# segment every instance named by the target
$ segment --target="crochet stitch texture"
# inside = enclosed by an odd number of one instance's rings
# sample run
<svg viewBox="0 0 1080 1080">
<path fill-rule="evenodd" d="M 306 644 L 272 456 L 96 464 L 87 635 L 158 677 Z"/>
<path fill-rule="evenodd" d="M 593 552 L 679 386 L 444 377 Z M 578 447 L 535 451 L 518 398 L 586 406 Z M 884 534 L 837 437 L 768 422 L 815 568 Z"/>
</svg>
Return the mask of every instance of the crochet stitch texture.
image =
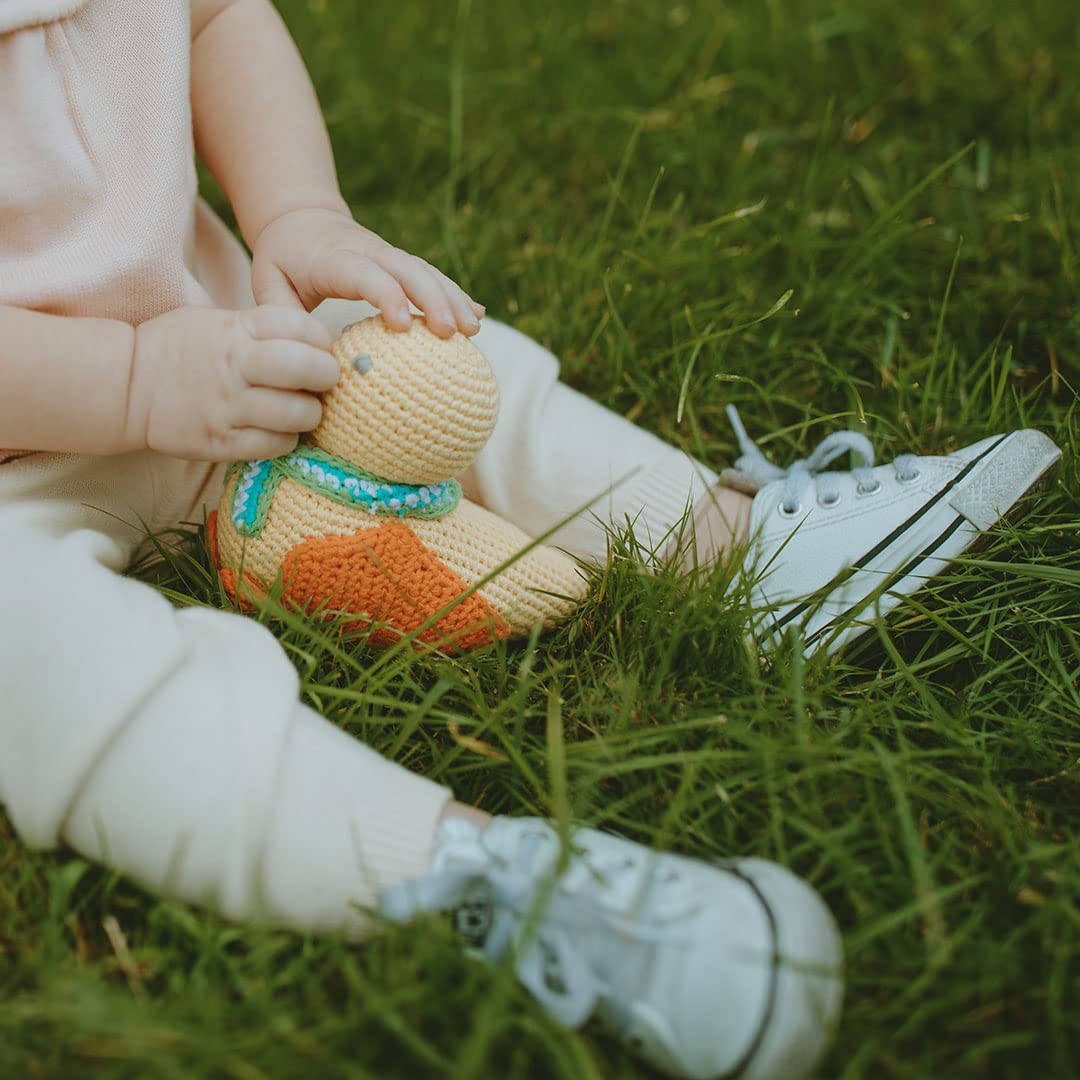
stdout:
<svg viewBox="0 0 1080 1080">
<path fill-rule="evenodd" d="M 235 528 L 246 535 L 259 535 L 274 494 L 281 479 L 288 476 L 319 494 L 346 504 L 366 509 L 369 513 L 428 518 L 440 517 L 453 510 L 460 502 L 461 489 L 456 479 L 429 485 L 391 484 L 317 448 L 301 445 L 291 453 L 278 458 L 235 463 L 229 468 L 240 473 L 234 486 L 230 518 Z"/>
<path fill-rule="evenodd" d="M 392 333 L 377 316 L 347 327 L 332 348 L 342 373 L 338 385 L 324 397 L 322 423 L 295 451 L 278 459 L 236 463 L 228 470 L 223 498 L 209 525 L 212 553 L 227 593 L 249 607 L 280 581 L 282 601 L 314 613 L 347 613 L 346 627 L 375 627 L 370 641 L 387 645 L 406 632 L 448 651 L 477 647 L 502 637 L 525 635 L 538 623 L 549 627 L 567 616 L 584 593 L 585 582 L 572 560 L 553 548 L 533 544 L 523 531 L 464 498 L 456 479 L 489 437 L 497 412 L 497 389 L 487 361 L 467 338 L 437 339 L 418 318 L 407 333 Z"/>
<path fill-rule="evenodd" d="M 470 340 L 459 333 L 445 341 L 432 334 L 419 318 L 408 333 L 390 332 L 378 316 L 348 326 L 333 348 L 342 366 L 342 381 L 323 399 L 323 418 L 309 440 L 323 450 L 396 483 L 425 484 L 459 476 L 473 460 L 493 431 L 498 410 L 498 388 L 487 361 Z M 372 363 L 368 373 L 358 372 L 352 362 L 360 355 Z"/>
</svg>

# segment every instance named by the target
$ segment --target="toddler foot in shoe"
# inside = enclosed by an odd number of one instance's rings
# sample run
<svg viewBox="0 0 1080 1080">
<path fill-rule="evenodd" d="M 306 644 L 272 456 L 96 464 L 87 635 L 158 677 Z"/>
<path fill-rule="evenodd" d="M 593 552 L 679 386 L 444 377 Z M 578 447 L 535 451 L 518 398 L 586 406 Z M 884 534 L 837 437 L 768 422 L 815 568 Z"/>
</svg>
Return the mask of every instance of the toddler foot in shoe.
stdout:
<svg viewBox="0 0 1080 1080">
<path fill-rule="evenodd" d="M 886 465 L 876 465 L 873 447 L 865 435 L 850 431 L 831 433 L 808 457 L 782 469 L 769 461 L 747 435 L 734 407 L 727 407 L 742 453 L 734 468 L 722 472 L 715 499 L 702 502 L 694 519 L 699 561 L 707 561 L 719 547 L 743 540 L 749 544 L 740 575 L 748 581 L 754 613 L 753 635 L 766 651 L 774 647 L 790 625 L 800 628 L 807 656 L 822 648 L 830 655 L 869 629 L 874 618 L 885 615 L 974 544 L 996 523 L 1015 514 L 1021 498 L 1049 474 L 1062 453 L 1046 435 L 1030 429 L 992 436 L 943 457 L 902 454 Z M 850 452 L 861 462 L 847 471 L 825 470 L 837 459 Z"/>
<path fill-rule="evenodd" d="M 593 1017 L 652 1065 L 678 1078 L 796 1078 L 811 1073 L 824 1051 L 839 1015 L 842 993 L 842 944 L 835 924 L 823 901 L 807 884 L 779 865 L 757 859 L 710 863 L 655 851 L 608 833 L 585 828 L 574 831 L 564 867 L 559 833 L 542 819 L 496 817 L 485 829 L 461 817 L 446 817 L 438 827 L 432 866 L 424 877 L 383 890 L 378 907 L 390 922 L 407 922 L 419 913 L 449 911 L 466 942 L 491 962 L 508 960 L 527 989 L 561 1023 L 575 1029 Z"/>
</svg>

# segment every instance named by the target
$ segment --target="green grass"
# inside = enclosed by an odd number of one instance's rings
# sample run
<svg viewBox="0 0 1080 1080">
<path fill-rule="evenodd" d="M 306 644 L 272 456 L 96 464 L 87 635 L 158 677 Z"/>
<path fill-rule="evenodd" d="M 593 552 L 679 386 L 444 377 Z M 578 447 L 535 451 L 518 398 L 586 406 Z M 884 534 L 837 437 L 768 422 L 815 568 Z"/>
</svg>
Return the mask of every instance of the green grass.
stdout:
<svg viewBox="0 0 1080 1080">
<path fill-rule="evenodd" d="M 886 461 L 897 452 L 944 452 L 1001 429 L 1037 425 L 1063 445 L 1064 465 L 1025 519 L 907 605 L 900 617 L 831 663 L 785 654 L 766 672 L 747 656 L 722 573 L 699 583 L 646 573 L 631 537 L 617 537 L 590 599 L 569 626 L 542 640 L 458 660 L 348 647 L 293 619 L 274 623 L 303 677 L 305 697 L 353 734 L 497 812 L 548 813 L 561 786 L 576 817 L 692 854 L 757 854 L 787 863 L 821 889 L 842 923 L 848 954 L 847 1010 L 823 1077 L 1040 1077 L 1076 1075 L 1080 1002 L 1080 476 L 1077 453 L 1080 98 L 1076 76 L 1080 23 L 1062 0 L 921 5 L 883 0 L 773 0 L 760 4 L 461 0 L 453 5 L 288 0 L 280 5 L 313 70 L 336 145 L 343 188 L 359 219 L 452 272 L 490 309 L 556 350 L 571 384 L 719 466 L 735 451 L 722 407 L 732 401 L 775 459 L 786 462 L 838 427 L 865 429 Z M 463 960 L 438 921 L 358 947 L 242 927 L 147 896 L 114 875 L 65 854 L 31 854 L 0 825 L 0 1076 L 636 1077 L 641 1068 L 597 1033 L 562 1034 L 507 974 Z M 187 543 L 153 576 L 180 603 L 222 604 L 199 543 Z M 509 760 L 478 754 L 451 732 L 452 719 Z M 549 707 L 560 708 L 562 747 L 547 741 Z"/>
</svg>

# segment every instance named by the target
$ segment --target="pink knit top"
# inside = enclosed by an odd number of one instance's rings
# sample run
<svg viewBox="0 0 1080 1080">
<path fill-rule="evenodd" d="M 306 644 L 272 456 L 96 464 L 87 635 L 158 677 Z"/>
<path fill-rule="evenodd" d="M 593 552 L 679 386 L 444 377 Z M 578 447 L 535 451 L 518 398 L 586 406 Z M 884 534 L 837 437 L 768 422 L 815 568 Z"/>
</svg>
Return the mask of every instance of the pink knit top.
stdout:
<svg viewBox="0 0 1080 1080">
<path fill-rule="evenodd" d="M 188 0 L 0 0 L 0 305 L 18 306 L 55 314 L 108 317 L 135 324 L 182 305 L 214 303 L 232 308 L 253 304 L 246 253 L 209 208 L 198 200 L 189 94 L 190 12 Z"/>
</svg>

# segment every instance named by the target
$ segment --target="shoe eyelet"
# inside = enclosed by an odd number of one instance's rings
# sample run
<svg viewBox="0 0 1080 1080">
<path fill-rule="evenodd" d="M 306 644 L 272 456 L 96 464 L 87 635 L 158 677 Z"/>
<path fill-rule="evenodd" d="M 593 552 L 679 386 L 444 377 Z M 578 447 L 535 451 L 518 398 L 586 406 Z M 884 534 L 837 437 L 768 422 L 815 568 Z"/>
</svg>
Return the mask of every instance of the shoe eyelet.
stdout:
<svg viewBox="0 0 1080 1080">
<path fill-rule="evenodd" d="M 871 496 L 879 492 L 882 487 L 882 482 L 875 478 L 872 485 L 865 487 L 859 484 L 856 489 L 856 494 L 863 497 L 867 496 Z"/>
<path fill-rule="evenodd" d="M 781 517 L 788 519 L 793 518 L 799 514 L 801 510 L 801 505 L 797 503 L 792 509 L 788 509 L 782 501 L 778 506 L 778 512 Z"/>
<path fill-rule="evenodd" d="M 818 505 L 826 509 L 831 509 L 838 505 L 841 500 L 841 496 L 837 493 L 830 499 L 826 499 L 820 496 L 817 498 Z"/>
<path fill-rule="evenodd" d="M 897 473 L 897 481 L 902 484 L 912 484 L 920 478 L 920 472 L 916 467 L 911 473 L 905 474 Z"/>
</svg>

